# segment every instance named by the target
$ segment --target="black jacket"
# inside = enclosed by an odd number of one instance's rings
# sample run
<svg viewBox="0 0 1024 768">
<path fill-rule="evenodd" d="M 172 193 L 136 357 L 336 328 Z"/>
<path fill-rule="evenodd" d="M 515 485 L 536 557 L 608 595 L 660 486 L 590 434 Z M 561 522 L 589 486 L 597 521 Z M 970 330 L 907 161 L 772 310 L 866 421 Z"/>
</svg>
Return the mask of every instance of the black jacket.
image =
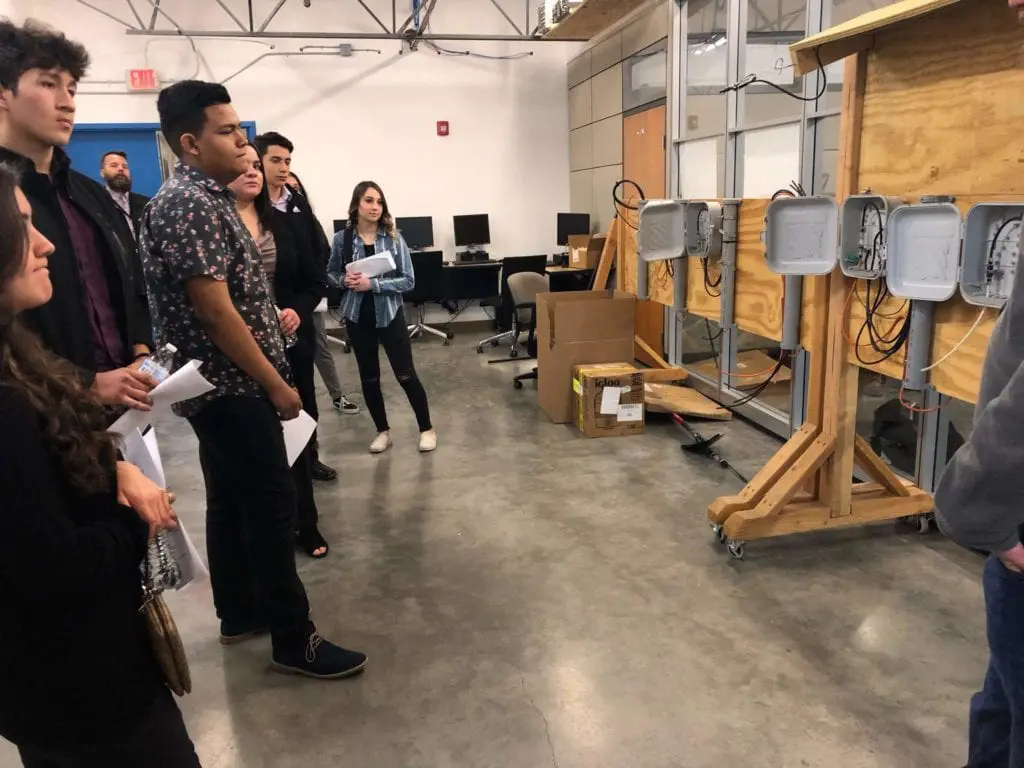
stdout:
<svg viewBox="0 0 1024 768">
<path fill-rule="evenodd" d="M 48 418 L 35 410 L 23 392 L 4 384 L 0 388 L 0 416 L 5 438 L 0 445 L 0 584 L 0 735 L 18 744 L 50 749 L 123 738 L 165 690 L 139 608 L 142 600 L 139 565 L 147 551 L 148 527 L 132 510 L 117 503 L 112 476 L 110 491 L 89 495 L 72 488 L 46 443 L 41 426 Z"/>
<path fill-rule="evenodd" d="M 313 310 L 326 294 L 326 269 L 310 238 L 308 226 L 301 216 L 290 210 L 287 214 L 273 209 L 270 218 L 270 230 L 274 236 L 277 253 L 277 261 L 274 282 L 275 295 L 278 307 L 293 309 L 300 317 L 299 339 L 314 346 Z"/>
<path fill-rule="evenodd" d="M 96 371 L 96 365 L 91 323 L 86 308 L 83 284 L 80 277 L 67 223 L 56 192 L 56 187 L 64 187 L 70 199 L 95 223 L 104 260 L 111 300 L 125 347 L 130 352 L 134 344 L 152 345 L 152 327 L 138 248 L 128 246 L 117 233 L 123 217 L 104 188 L 96 182 L 71 169 L 67 155 L 57 148 L 54 153 L 51 176 L 39 174 L 31 160 L 0 146 L 0 160 L 16 167 L 21 174 L 21 188 L 32 206 L 34 226 L 56 247 L 49 259 L 50 278 L 53 285 L 53 298 L 45 305 L 22 314 L 28 326 L 38 334 L 47 348 L 82 370 L 83 385 L 91 387 Z"/>
<path fill-rule="evenodd" d="M 137 238 L 144 210 L 151 198 L 132 192 L 128 196 L 130 214 L 134 225 L 134 234 L 125 217 L 124 213 L 113 199 L 111 199 L 115 213 L 121 214 L 114 220 L 118 235 L 127 249 L 133 250 L 137 249 Z M 109 190 L 103 189 L 109 197 Z"/>
</svg>

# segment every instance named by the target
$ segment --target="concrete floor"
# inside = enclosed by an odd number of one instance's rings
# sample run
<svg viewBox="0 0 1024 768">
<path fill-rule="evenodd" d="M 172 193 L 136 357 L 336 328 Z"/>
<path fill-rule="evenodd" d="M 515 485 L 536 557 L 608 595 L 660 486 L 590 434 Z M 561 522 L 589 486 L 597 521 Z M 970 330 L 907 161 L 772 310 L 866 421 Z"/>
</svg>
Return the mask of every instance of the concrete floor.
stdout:
<svg viewBox="0 0 1024 768">
<path fill-rule="evenodd" d="M 967 701 L 981 678 L 985 659 L 979 559 L 941 540 L 887 525 L 748 545 L 747 561 L 736 563 L 714 544 L 703 513 L 710 499 L 739 489 L 736 478 L 703 460 L 682 454 L 674 427 L 657 424 L 643 437 L 587 441 L 568 427 L 551 425 L 535 407 L 534 389 L 512 390 L 510 364 L 488 366 L 461 335 L 449 349 L 431 341 L 416 343 L 416 359 L 428 390 L 441 443 L 436 455 L 418 455 L 412 417 L 399 387 L 387 376 L 396 446 L 381 458 L 365 453 L 373 434 L 368 416 L 323 416 L 323 457 L 341 470 L 341 482 L 317 488 L 324 530 L 334 547 L 328 561 L 299 560 L 321 632 L 370 654 L 369 671 L 359 680 L 325 683 L 280 676 L 268 670 L 269 640 L 222 649 L 207 587 L 170 598 L 191 661 L 195 692 L 180 702 L 205 767 L 502 768 L 735 768 L 936 768 L 963 764 Z M 177 509 L 203 552 L 204 505 L 194 439 L 186 425 L 170 420 L 159 429 L 169 480 L 178 495 Z M 749 476 L 768 458 L 778 443 L 744 423 L 707 426 L 726 434 L 719 449 Z M 357 385 L 353 359 L 338 354 L 343 379 Z M 12 750 L 3 746 L 0 767 L 18 765 Z"/>
</svg>

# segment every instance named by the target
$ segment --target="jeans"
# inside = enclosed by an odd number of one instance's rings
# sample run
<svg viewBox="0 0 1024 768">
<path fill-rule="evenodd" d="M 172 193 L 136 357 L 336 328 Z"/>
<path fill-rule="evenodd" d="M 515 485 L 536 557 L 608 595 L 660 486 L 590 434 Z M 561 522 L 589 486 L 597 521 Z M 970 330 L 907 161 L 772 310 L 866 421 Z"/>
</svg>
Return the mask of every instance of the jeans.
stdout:
<svg viewBox="0 0 1024 768">
<path fill-rule="evenodd" d="M 386 328 L 380 328 L 360 322 L 346 321 L 349 340 L 356 358 L 365 403 L 378 432 L 389 431 L 386 409 L 381 387 L 380 376 L 379 346 L 383 346 L 397 380 L 404 390 L 414 411 L 420 431 L 424 432 L 432 428 L 426 393 L 414 367 L 410 340 L 404 310 L 400 308 L 397 315 Z"/>
<path fill-rule="evenodd" d="M 325 312 L 313 313 L 313 323 L 316 330 L 316 336 L 315 365 L 327 389 L 332 401 L 336 400 L 344 394 L 326 332 Z"/>
<path fill-rule="evenodd" d="M 164 689 L 141 721 L 119 735 L 115 743 L 72 747 L 49 748 L 19 747 L 24 768 L 125 768 L 201 768 L 199 761 L 179 710 L 169 690 Z"/>
<path fill-rule="evenodd" d="M 242 627 L 269 625 L 274 648 L 291 649 L 304 643 L 312 631 L 307 594 L 297 574 L 295 560 L 296 486 L 287 462 L 281 422 L 270 400 L 245 396 L 224 396 L 212 401 L 189 420 L 200 442 L 199 457 L 207 492 L 207 544 L 213 594 L 217 615 L 224 623 Z"/>
<path fill-rule="evenodd" d="M 990 653 L 990 661 L 982 690 L 973 697 L 970 708 L 969 752 L 968 768 L 1024 768 L 1024 574 L 1011 571 L 994 555 L 990 555 L 984 569 L 983 582 L 987 619 L 987 634 Z"/>
</svg>

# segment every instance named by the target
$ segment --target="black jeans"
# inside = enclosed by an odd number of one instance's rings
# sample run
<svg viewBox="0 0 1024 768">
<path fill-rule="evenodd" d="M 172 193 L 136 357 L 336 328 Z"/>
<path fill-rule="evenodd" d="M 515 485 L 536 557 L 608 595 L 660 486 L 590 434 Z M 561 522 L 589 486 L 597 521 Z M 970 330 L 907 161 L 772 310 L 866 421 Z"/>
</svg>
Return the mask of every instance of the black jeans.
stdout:
<svg viewBox="0 0 1024 768">
<path fill-rule="evenodd" d="M 169 690 L 165 689 L 140 722 L 121 734 L 111 743 L 77 747 L 43 748 L 19 747 L 24 768 L 140 768 L 202 768 L 179 710 Z"/>
<path fill-rule="evenodd" d="M 381 388 L 380 375 L 379 346 L 383 346 L 397 380 L 404 389 L 415 414 L 421 433 L 432 428 L 426 393 L 414 367 L 410 340 L 404 310 L 400 308 L 394 319 L 385 329 L 346 319 L 348 338 L 356 358 L 365 403 L 379 433 L 389 430 L 386 408 Z"/>
<path fill-rule="evenodd" d="M 291 469 L 296 489 L 296 528 L 300 530 L 309 530 L 316 527 L 318 520 L 318 511 L 314 497 L 312 473 L 313 464 L 318 460 L 316 432 Z M 287 352 L 292 371 L 304 410 L 312 416 L 314 420 L 319 420 L 315 391 L 314 366 L 315 337 L 300 335 L 297 342 Z"/>
<path fill-rule="evenodd" d="M 212 588 L 217 615 L 223 622 L 244 628 L 268 622 L 274 648 L 290 649 L 305 642 L 312 631 L 307 595 L 295 569 L 296 486 L 287 461 L 281 422 L 272 404 L 264 398 L 226 395 L 211 402 L 189 420 L 200 441 L 199 456 L 207 492 L 207 545 Z"/>
</svg>

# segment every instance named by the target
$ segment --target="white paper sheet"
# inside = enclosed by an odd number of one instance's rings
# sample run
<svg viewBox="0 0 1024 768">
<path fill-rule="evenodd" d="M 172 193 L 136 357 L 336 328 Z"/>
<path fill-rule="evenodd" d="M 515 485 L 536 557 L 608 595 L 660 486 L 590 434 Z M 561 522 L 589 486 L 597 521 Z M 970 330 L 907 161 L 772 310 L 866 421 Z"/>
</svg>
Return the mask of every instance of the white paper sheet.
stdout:
<svg viewBox="0 0 1024 768">
<path fill-rule="evenodd" d="M 289 466 L 294 464 L 303 450 L 308 444 L 318 423 L 303 409 L 297 418 L 282 422 L 287 459 Z"/>
<path fill-rule="evenodd" d="M 314 313 L 324 313 L 328 311 L 328 303 L 326 298 L 323 298 L 314 309 Z"/>
<path fill-rule="evenodd" d="M 609 386 L 603 388 L 600 406 L 600 415 L 616 415 L 618 412 L 621 394 L 621 388 L 617 386 Z"/>
<path fill-rule="evenodd" d="M 122 453 L 126 461 L 132 463 L 149 479 L 161 487 L 166 487 L 166 483 L 155 431 L 151 430 L 144 436 L 136 429 L 123 437 Z M 209 573 L 180 519 L 177 528 L 167 531 L 167 539 L 171 550 L 170 554 L 181 569 L 182 579 L 176 590 L 180 590 L 190 583 L 201 583 L 209 578 Z"/>
<path fill-rule="evenodd" d="M 346 265 L 346 272 L 351 273 L 359 273 L 369 278 L 377 277 L 395 269 L 395 263 L 389 250 L 388 252 L 373 255 L 360 260 L 351 262 Z"/>
<path fill-rule="evenodd" d="M 130 410 L 116 420 L 109 430 L 125 437 L 134 430 L 144 430 L 160 412 L 169 410 L 173 404 L 199 396 L 213 390 L 214 386 L 202 376 L 199 371 L 202 361 L 192 360 L 185 364 L 150 392 L 154 408 L 148 412 Z"/>
</svg>

